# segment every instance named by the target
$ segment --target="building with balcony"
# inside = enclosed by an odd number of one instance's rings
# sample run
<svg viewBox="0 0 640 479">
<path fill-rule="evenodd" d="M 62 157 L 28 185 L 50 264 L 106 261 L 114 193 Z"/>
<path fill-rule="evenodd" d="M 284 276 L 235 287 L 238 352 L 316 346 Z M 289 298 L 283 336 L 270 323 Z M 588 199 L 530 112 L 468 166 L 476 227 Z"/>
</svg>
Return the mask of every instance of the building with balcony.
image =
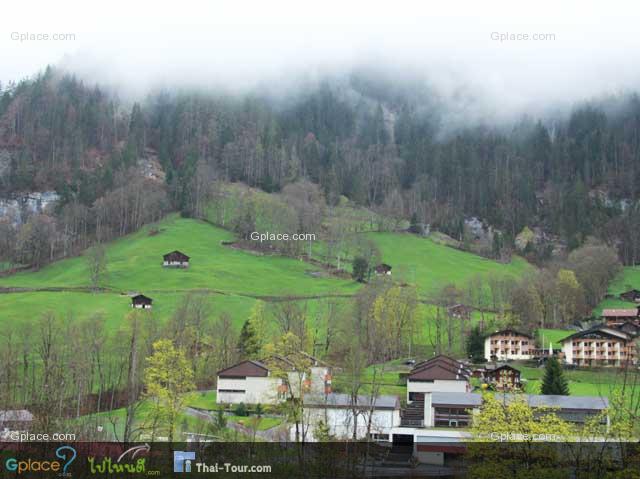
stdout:
<svg viewBox="0 0 640 479">
<path fill-rule="evenodd" d="M 566 363 L 581 366 L 617 366 L 636 365 L 636 351 L 635 336 L 619 329 L 602 325 L 575 333 L 561 340 L 564 356 Z"/>
<path fill-rule="evenodd" d="M 535 348 L 535 342 L 532 336 L 517 331 L 513 329 L 504 329 L 491 334 L 485 338 L 485 346 L 484 344 L 485 357 L 487 361 L 522 360 L 532 359 Z"/>
</svg>

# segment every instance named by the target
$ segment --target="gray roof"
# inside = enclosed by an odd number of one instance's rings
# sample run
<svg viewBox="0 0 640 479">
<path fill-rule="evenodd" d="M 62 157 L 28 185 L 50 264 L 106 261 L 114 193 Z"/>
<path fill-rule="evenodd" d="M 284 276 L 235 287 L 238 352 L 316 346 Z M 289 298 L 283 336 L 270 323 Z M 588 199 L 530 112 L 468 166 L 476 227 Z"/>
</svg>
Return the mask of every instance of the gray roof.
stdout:
<svg viewBox="0 0 640 479">
<path fill-rule="evenodd" d="M 10 421 L 15 422 L 17 421 L 22 422 L 26 422 L 33 421 L 34 417 L 28 410 L 21 409 L 23 410 L 0 410 L 0 422 Z"/>
<path fill-rule="evenodd" d="M 594 396 L 573 396 L 551 395 L 523 395 L 529 405 L 533 407 L 556 407 L 567 410 L 601 410 L 607 408 L 609 403 L 607 398 Z M 504 398 L 508 402 L 514 399 L 513 394 L 496 394 L 496 398 L 501 400 Z"/>
<path fill-rule="evenodd" d="M 432 405 L 449 405 L 472 406 L 480 406 L 482 403 L 482 398 L 481 394 L 456 392 L 432 392 Z"/>
<path fill-rule="evenodd" d="M 501 400 L 511 401 L 518 397 L 524 398 L 531 407 L 556 407 L 565 410 L 594 410 L 598 411 L 607 408 L 609 403 L 607 398 L 594 396 L 573 396 L 551 395 L 529 395 L 495 394 L 496 399 Z M 482 402 L 482 398 L 481 394 L 473 393 L 449 392 L 432 392 L 432 405 L 439 405 L 481 406 Z"/>
<path fill-rule="evenodd" d="M 354 405 L 351 395 L 339 393 L 331 393 L 327 395 L 322 395 L 306 396 L 304 400 L 306 406 L 347 408 L 357 407 L 366 408 L 370 408 L 372 401 L 370 396 L 362 395 L 358 395 Z M 373 407 L 377 409 L 399 409 L 400 405 L 398 397 L 390 395 L 381 395 L 374 398 L 373 403 Z"/>
</svg>

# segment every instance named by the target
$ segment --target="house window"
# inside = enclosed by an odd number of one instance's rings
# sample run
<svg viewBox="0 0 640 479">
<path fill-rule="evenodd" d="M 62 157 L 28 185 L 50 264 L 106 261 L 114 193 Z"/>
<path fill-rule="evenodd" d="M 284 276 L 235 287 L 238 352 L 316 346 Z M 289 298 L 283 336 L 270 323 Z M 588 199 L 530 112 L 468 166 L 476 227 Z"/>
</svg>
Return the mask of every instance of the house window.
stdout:
<svg viewBox="0 0 640 479">
<path fill-rule="evenodd" d="M 245 390 L 224 389 L 219 389 L 218 392 L 221 393 L 239 393 L 244 394 Z"/>
<path fill-rule="evenodd" d="M 434 412 L 435 426 L 440 427 L 450 427 L 454 428 L 459 427 L 465 427 L 469 425 L 470 421 L 470 414 L 468 410 L 464 408 L 445 408 L 437 407 Z"/>
<path fill-rule="evenodd" d="M 374 441 L 389 441 L 389 434 L 375 433 L 369 433 L 369 438 Z"/>
</svg>

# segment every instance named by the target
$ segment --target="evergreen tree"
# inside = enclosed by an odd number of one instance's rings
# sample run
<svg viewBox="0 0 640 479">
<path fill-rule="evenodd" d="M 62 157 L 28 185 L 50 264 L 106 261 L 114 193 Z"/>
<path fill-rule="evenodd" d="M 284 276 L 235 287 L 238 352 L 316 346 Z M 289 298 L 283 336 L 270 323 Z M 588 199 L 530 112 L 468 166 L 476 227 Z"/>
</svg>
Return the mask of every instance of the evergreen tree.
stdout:
<svg viewBox="0 0 640 479">
<path fill-rule="evenodd" d="M 242 359 L 249 359 L 258 356 L 262 348 L 262 341 L 255 329 L 250 318 L 245 321 L 241 330 L 238 345 L 238 350 Z"/>
<path fill-rule="evenodd" d="M 420 223 L 419 225 L 418 217 L 416 212 L 414 212 L 411 217 L 409 231 L 412 233 L 416 234 L 420 234 L 422 233 L 422 229 Z"/>
<path fill-rule="evenodd" d="M 359 282 L 364 282 L 366 275 L 367 277 L 369 267 L 368 262 L 364 257 L 359 256 L 354 259 L 353 264 L 353 270 L 352 275 L 355 280 Z"/>
<path fill-rule="evenodd" d="M 486 361 L 484 354 L 484 337 L 478 325 L 472 328 L 470 335 L 467 337 L 466 348 L 467 356 L 471 358 L 474 363 L 481 363 Z"/>
<path fill-rule="evenodd" d="M 546 395 L 569 395 L 569 389 L 568 384 L 560 365 L 556 357 L 552 357 L 547 361 L 541 389 L 541 394 Z"/>
</svg>

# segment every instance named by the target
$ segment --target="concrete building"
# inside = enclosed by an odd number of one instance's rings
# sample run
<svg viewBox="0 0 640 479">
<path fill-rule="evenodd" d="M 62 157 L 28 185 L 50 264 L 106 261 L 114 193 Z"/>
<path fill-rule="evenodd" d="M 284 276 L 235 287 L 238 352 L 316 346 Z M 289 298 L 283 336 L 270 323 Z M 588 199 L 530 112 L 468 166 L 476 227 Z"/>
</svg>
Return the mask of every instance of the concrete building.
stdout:
<svg viewBox="0 0 640 479">
<path fill-rule="evenodd" d="M 355 436 L 358 440 L 367 438 L 378 441 L 391 441 L 392 429 L 400 425 L 400 402 L 398 396 L 377 396 L 373 398 L 365 395 L 360 395 L 355 398 L 347 394 L 332 393 L 327 395 L 305 396 L 304 414 L 308 428 L 305 432 L 305 440 L 314 441 L 317 428 L 321 422 L 327 426 L 330 435 L 337 439 L 350 439 Z"/>
<path fill-rule="evenodd" d="M 636 364 L 636 353 L 635 336 L 622 330 L 606 326 L 596 326 L 589 329 L 575 333 L 561 340 L 565 361 L 569 364 L 580 366 L 623 366 Z"/>
<path fill-rule="evenodd" d="M 307 394 L 325 395 L 331 393 L 331 369 L 329 365 L 301 351 L 298 358 L 276 356 L 272 356 L 259 361 L 253 360 L 246 360 L 217 372 L 217 391 L 216 402 L 228 404 L 276 404 L 290 396 L 289 387 L 293 390 L 292 394 L 297 397 L 300 393 L 294 389 L 303 386 Z M 301 372 L 296 369 L 296 365 L 305 365 L 305 370 Z M 281 375 L 286 373 L 286 379 Z"/>
<path fill-rule="evenodd" d="M 461 362 L 444 355 L 439 355 L 417 364 L 413 368 L 407 378 L 407 402 L 411 402 L 415 400 L 421 400 L 426 392 L 468 392 L 471 388 L 469 381 L 472 372 Z"/>
<path fill-rule="evenodd" d="M 520 360 L 527 360 L 532 358 L 535 347 L 535 342 L 532 336 L 517 331 L 512 329 L 505 329 L 494 333 L 486 337 L 484 347 L 486 361 Z"/>
<path fill-rule="evenodd" d="M 467 442 L 473 439 L 468 427 L 472 424 L 474 415 L 478 413 L 482 404 L 482 395 L 474 393 L 434 392 L 425 394 L 422 402 L 415 401 L 401 411 L 401 423 L 399 427 L 394 427 L 391 432 L 393 443 L 413 447 L 413 456 L 420 462 L 443 466 L 450 457 L 464 453 Z M 508 404 L 512 401 L 524 399 L 532 408 L 553 408 L 553 412 L 561 419 L 578 425 L 583 424 L 589 419 L 599 414 L 609 406 L 607 398 L 597 397 L 561 396 L 551 395 L 528 395 L 496 394 L 496 398 Z M 417 414 L 408 419 L 408 412 L 413 410 Z"/>
</svg>

